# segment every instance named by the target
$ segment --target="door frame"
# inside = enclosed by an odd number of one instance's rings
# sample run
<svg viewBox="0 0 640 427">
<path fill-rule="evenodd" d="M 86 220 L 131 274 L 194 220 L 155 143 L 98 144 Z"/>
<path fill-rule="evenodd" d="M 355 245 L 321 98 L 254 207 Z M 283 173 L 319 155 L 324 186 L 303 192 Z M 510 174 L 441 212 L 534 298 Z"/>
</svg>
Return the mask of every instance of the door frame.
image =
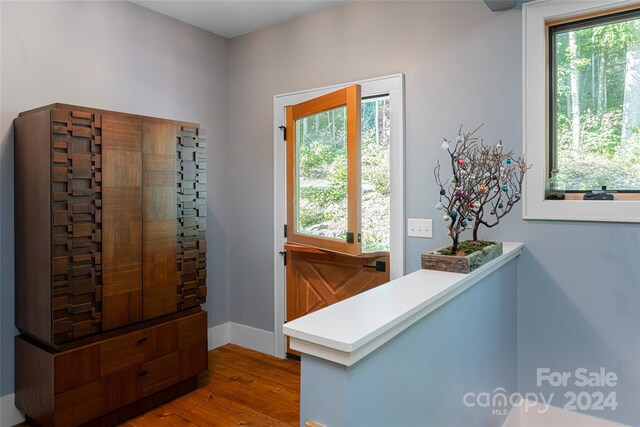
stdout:
<svg viewBox="0 0 640 427">
<path fill-rule="evenodd" d="M 361 94 L 363 99 L 372 96 L 389 94 L 391 129 L 390 164 L 390 221 L 391 225 L 390 246 L 390 279 L 395 279 L 404 275 L 405 267 L 404 259 L 405 249 L 405 195 L 404 184 L 405 178 L 404 167 L 405 161 L 404 74 L 398 74 L 278 95 L 274 96 L 274 132 L 273 136 L 274 148 L 274 247 L 273 255 L 274 265 L 274 356 L 285 358 L 286 342 L 282 327 L 284 323 L 286 304 L 285 280 L 286 276 L 282 255 L 278 253 L 283 250 L 285 241 L 284 228 L 286 221 L 286 143 L 280 126 L 286 126 L 286 118 L 285 107 L 356 84 L 361 85 Z"/>
</svg>

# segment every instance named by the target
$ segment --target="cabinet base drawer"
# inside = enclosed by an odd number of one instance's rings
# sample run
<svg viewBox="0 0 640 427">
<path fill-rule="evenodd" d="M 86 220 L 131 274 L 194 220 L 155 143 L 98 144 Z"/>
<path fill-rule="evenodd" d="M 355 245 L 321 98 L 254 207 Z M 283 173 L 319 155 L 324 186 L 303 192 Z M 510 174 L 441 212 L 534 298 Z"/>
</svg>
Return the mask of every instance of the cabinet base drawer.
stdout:
<svg viewBox="0 0 640 427">
<path fill-rule="evenodd" d="M 207 313 L 202 311 L 196 314 L 186 316 L 67 351 L 53 352 L 41 348 L 22 336 L 16 337 L 16 404 L 35 425 L 63 427 L 73 427 L 81 425 L 112 425 L 174 398 L 197 387 L 198 374 L 207 369 Z"/>
</svg>

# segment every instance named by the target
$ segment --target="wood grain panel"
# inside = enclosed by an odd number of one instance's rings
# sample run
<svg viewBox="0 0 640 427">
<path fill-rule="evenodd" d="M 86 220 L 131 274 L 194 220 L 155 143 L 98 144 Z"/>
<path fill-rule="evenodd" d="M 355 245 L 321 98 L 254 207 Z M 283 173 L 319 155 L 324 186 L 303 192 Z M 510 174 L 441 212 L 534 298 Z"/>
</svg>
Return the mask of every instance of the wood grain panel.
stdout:
<svg viewBox="0 0 640 427">
<path fill-rule="evenodd" d="M 144 360 L 147 361 L 155 359 L 177 351 L 178 349 L 178 342 L 177 321 L 171 321 L 152 328 L 147 330 L 146 334 L 149 338 L 149 342 L 146 346 Z"/>
<path fill-rule="evenodd" d="M 148 396 L 178 382 L 179 378 L 179 357 L 177 352 L 143 364 L 142 367 L 143 380 L 142 385 L 143 396 Z"/>
<path fill-rule="evenodd" d="M 54 361 L 55 395 L 97 380 L 100 378 L 100 347 L 96 344 L 65 352 L 55 356 Z"/>
<path fill-rule="evenodd" d="M 176 230 L 176 221 L 177 214 L 176 203 L 176 128 L 173 124 L 149 122 L 144 121 L 143 126 L 143 199 L 143 316 L 145 320 L 176 312 L 178 295 L 176 279 L 177 272 L 176 251 L 177 241 Z"/>
<path fill-rule="evenodd" d="M 103 229 L 103 330 L 112 329 L 142 320 L 142 179 L 142 132 L 140 119 L 117 116 L 104 115 L 102 119 Z"/>
<path fill-rule="evenodd" d="M 146 331 L 135 331 L 135 332 L 123 335 L 119 337 L 106 340 L 100 344 L 100 368 L 102 376 L 109 375 L 128 367 L 142 364 L 144 358 L 145 350 L 149 340 Z"/>
<path fill-rule="evenodd" d="M 139 374 L 140 370 L 140 366 L 132 366 L 117 372 L 104 378 L 104 385 L 105 403 L 106 411 L 114 411 L 135 401 L 142 397 L 142 378 Z"/>
<path fill-rule="evenodd" d="M 26 413 L 40 425 L 52 425 L 53 421 L 54 401 L 54 395 L 53 358 L 45 351 L 29 343 L 21 337 L 15 337 L 16 380 L 15 389 L 15 403 L 17 407 Z"/>
<path fill-rule="evenodd" d="M 207 313 L 204 311 L 178 320 L 177 324 L 178 332 L 178 347 L 181 351 L 192 347 L 204 341 L 205 343 L 207 340 Z"/>
<path fill-rule="evenodd" d="M 101 415 L 106 412 L 103 381 L 99 380 L 61 394 L 55 397 L 55 427 L 74 427 L 89 421 Z"/>
<path fill-rule="evenodd" d="M 47 341 L 52 341 L 52 331 L 51 300 L 52 296 L 51 281 L 52 267 L 51 244 L 51 152 L 50 111 L 44 111 L 24 117 L 15 120 L 14 176 L 15 182 L 15 272 L 16 326 L 22 331 Z"/>
</svg>

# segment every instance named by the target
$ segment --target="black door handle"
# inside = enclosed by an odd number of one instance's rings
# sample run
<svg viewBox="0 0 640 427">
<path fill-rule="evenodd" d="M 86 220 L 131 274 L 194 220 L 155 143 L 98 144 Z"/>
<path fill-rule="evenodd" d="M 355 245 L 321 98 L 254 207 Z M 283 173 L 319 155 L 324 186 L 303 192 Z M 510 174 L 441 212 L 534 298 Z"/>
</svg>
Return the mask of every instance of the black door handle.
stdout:
<svg viewBox="0 0 640 427">
<path fill-rule="evenodd" d="M 386 262 L 382 261 L 376 261 L 376 264 L 374 265 L 364 265 L 361 267 L 365 268 L 374 269 L 379 272 L 386 272 Z"/>
</svg>

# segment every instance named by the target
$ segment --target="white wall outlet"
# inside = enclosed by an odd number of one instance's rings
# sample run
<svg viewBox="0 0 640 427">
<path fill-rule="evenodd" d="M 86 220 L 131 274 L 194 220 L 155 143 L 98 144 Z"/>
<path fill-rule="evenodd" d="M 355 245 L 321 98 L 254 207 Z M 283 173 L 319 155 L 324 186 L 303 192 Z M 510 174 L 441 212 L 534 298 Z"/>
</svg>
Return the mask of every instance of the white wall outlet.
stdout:
<svg viewBox="0 0 640 427">
<path fill-rule="evenodd" d="M 408 218 L 408 237 L 433 238 L 432 229 L 432 219 L 416 219 Z"/>
</svg>

